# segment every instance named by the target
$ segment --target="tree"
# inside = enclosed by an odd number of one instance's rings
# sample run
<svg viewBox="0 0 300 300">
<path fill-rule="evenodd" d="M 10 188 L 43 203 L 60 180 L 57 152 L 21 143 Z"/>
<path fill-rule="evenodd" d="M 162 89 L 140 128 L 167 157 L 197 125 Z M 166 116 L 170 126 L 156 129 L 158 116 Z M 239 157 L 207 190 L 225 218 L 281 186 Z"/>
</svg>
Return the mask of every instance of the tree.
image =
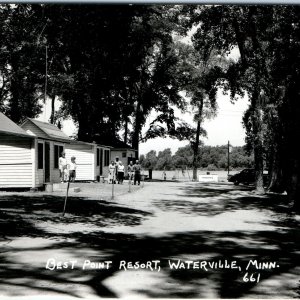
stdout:
<svg viewBox="0 0 300 300">
<path fill-rule="evenodd" d="M 193 150 L 193 179 L 197 181 L 197 168 L 199 164 L 200 157 L 199 156 L 200 136 L 207 134 L 201 126 L 205 118 L 210 118 L 214 116 L 217 110 L 216 99 L 216 95 L 218 87 L 218 81 L 223 77 L 223 70 L 226 66 L 226 61 L 213 53 L 207 57 L 200 56 L 193 46 L 178 42 L 177 45 L 178 54 L 180 58 L 180 62 L 178 68 L 178 80 L 181 84 L 182 90 L 186 92 L 186 96 L 190 99 L 190 106 L 193 111 L 196 128 L 193 128 L 187 124 L 182 123 L 179 127 L 170 132 L 171 136 L 181 139 L 189 139 Z"/>
<path fill-rule="evenodd" d="M 256 170 L 256 189 L 262 190 L 263 149 L 266 149 L 271 177 L 270 189 L 281 190 L 285 185 L 290 199 L 294 200 L 295 208 L 299 206 L 298 196 L 300 192 L 299 187 L 299 150 L 294 138 L 299 134 L 299 101 L 294 100 L 299 97 L 299 87 L 294 83 L 298 81 L 299 73 L 299 7 L 295 6 L 211 6 L 199 9 L 191 19 L 193 23 L 201 24 L 195 36 L 196 47 L 203 53 L 209 53 L 213 47 L 223 55 L 230 52 L 232 48 L 238 47 L 240 54 L 240 59 L 229 69 L 227 78 L 228 88 L 233 96 L 237 93 L 247 92 L 251 101 L 251 106 L 245 118 L 245 125 L 248 130 L 248 141 L 253 145 Z M 264 139 L 270 131 L 282 127 L 277 132 Z M 272 115 L 278 116 L 273 119 Z"/>
<path fill-rule="evenodd" d="M 257 22 L 257 17 L 268 10 L 264 9 L 259 9 L 255 6 L 212 6 L 201 8 L 193 19 L 196 23 L 201 23 L 194 38 L 195 45 L 202 55 L 207 56 L 212 51 L 216 51 L 220 54 L 226 56 L 234 47 L 238 47 L 240 54 L 240 60 L 229 68 L 227 74 L 227 88 L 231 90 L 232 99 L 238 93 L 243 94 L 243 90 L 248 92 L 251 103 L 251 107 L 248 115 L 251 120 L 251 125 L 247 128 L 252 131 L 252 142 L 254 151 L 256 179 L 256 190 L 263 193 L 263 153 L 262 130 L 262 99 L 261 92 L 264 86 L 263 78 L 267 73 L 267 69 L 262 56 L 262 42 L 258 33 Z"/>
<path fill-rule="evenodd" d="M 41 52 L 35 46 L 37 38 L 35 24 L 31 18 L 32 11 L 30 5 L 26 4 L 21 4 L 13 5 L 8 4 L 0 6 L 1 14 L 0 20 L 1 24 L 1 50 L 0 69 L 1 81 L 0 106 L 7 116 L 17 123 L 21 122 L 26 117 L 35 117 L 41 110 L 41 106 L 39 102 L 40 96 L 39 89 L 43 81 L 43 73 L 40 72 L 41 64 Z"/>
<path fill-rule="evenodd" d="M 157 158 L 156 169 L 163 170 L 168 170 L 172 169 L 172 153 L 170 148 L 168 148 L 164 150 L 159 152 Z"/>
<path fill-rule="evenodd" d="M 152 150 L 151 151 L 147 153 L 143 162 L 143 168 L 150 169 L 154 169 L 156 167 L 157 161 L 156 151 Z"/>
</svg>

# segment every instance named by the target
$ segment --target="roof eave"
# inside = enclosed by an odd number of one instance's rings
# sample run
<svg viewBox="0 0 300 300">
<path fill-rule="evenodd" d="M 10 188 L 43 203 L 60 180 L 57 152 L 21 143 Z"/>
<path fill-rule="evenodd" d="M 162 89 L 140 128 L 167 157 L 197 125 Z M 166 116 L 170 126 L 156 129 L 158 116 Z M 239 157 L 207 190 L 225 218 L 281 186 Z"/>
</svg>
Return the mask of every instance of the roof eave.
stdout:
<svg viewBox="0 0 300 300">
<path fill-rule="evenodd" d="M 124 150 L 137 151 L 137 150 L 130 148 L 120 148 L 112 147 L 112 150 Z"/>
<path fill-rule="evenodd" d="M 42 132 L 48 136 L 48 138 L 40 137 L 39 138 L 50 140 L 63 142 L 67 142 L 69 143 L 73 140 L 71 139 L 66 139 L 53 136 L 48 134 L 45 130 L 35 123 L 33 119 L 29 118 L 28 117 L 26 121 L 22 124 L 23 126 L 26 122 L 28 120 L 42 131 Z"/>
<path fill-rule="evenodd" d="M 4 134 L 5 135 L 11 135 L 18 136 L 26 138 L 33 139 L 37 137 L 27 134 L 25 134 L 12 132 L 1 130 L 0 129 L 0 133 Z"/>
</svg>

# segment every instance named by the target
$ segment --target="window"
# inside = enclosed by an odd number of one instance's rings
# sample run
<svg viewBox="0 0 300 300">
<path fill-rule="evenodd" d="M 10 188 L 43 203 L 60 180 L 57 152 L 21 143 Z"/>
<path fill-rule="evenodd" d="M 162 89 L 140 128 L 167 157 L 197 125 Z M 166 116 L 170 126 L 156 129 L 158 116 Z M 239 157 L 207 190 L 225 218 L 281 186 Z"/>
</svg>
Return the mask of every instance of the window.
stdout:
<svg viewBox="0 0 300 300">
<path fill-rule="evenodd" d="M 104 166 L 109 166 L 109 152 L 111 151 L 107 150 L 104 150 Z"/>
<path fill-rule="evenodd" d="M 97 148 L 97 166 L 101 165 L 100 164 L 100 150 L 101 149 Z"/>
<path fill-rule="evenodd" d="M 126 158 L 126 152 L 122 152 L 122 157 L 125 158 Z"/>
<path fill-rule="evenodd" d="M 64 147 L 59 145 L 54 145 L 54 168 L 57 169 L 58 169 L 59 165 L 59 157 L 60 157 L 62 152 L 64 151 Z"/>
<path fill-rule="evenodd" d="M 38 143 L 38 169 L 43 169 L 44 155 L 44 144 L 42 143 Z"/>
</svg>

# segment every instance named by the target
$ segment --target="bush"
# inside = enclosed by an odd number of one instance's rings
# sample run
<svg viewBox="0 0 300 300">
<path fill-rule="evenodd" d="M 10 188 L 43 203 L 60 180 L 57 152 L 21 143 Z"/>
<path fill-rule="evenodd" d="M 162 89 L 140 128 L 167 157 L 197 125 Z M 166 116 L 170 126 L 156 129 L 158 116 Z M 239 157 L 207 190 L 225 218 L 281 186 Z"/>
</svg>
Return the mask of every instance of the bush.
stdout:
<svg viewBox="0 0 300 300">
<path fill-rule="evenodd" d="M 207 166 L 207 170 L 210 171 L 215 171 L 219 169 L 213 164 L 210 164 Z"/>
</svg>

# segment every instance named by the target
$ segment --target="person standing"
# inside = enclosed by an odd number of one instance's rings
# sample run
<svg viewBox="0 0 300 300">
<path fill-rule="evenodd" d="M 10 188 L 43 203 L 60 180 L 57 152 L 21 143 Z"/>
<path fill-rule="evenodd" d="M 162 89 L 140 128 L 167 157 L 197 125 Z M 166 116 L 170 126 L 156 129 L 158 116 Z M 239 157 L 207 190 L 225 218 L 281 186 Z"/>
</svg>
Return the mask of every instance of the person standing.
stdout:
<svg viewBox="0 0 300 300">
<path fill-rule="evenodd" d="M 134 166 L 132 161 L 131 160 L 127 168 L 128 178 L 131 182 L 132 181 L 134 176 Z"/>
<path fill-rule="evenodd" d="M 62 183 L 66 180 L 68 179 L 66 179 L 67 165 L 67 159 L 65 158 L 65 154 L 64 150 L 61 154 L 61 157 L 59 157 L 59 165 L 60 179 Z"/>
<path fill-rule="evenodd" d="M 69 165 L 69 181 L 75 182 L 76 174 L 76 169 L 77 167 L 75 159 L 76 161 L 76 157 L 72 156 L 71 159 L 71 161 Z"/>
<path fill-rule="evenodd" d="M 108 182 L 111 183 L 115 183 L 115 171 L 116 173 L 115 162 L 113 161 L 111 161 L 111 164 L 109 166 L 109 171 Z"/>
<path fill-rule="evenodd" d="M 164 169 L 163 174 L 163 178 L 165 182 L 166 180 L 166 173 Z"/>
<path fill-rule="evenodd" d="M 119 185 L 118 171 L 120 160 L 119 162 L 119 158 L 120 157 L 116 156 L 115 161 L 115 177 Z"/>
<path fill-rule="evenodd" d="M 124 176 L 125 167 L 124 166 L 122 163 L 122 161 L 119 161 L 118 170 L 118 183 L 123 184 Z"/>
<path fill-rule="evenodd" d="M 137 160 L 133 168 L 134 168 L 134 184 L 135 186 L 137 181 L 139 186 L 140 185 L 141 173 L 141 165 L 140 165 L 138 160 Z"/>
</svg>

